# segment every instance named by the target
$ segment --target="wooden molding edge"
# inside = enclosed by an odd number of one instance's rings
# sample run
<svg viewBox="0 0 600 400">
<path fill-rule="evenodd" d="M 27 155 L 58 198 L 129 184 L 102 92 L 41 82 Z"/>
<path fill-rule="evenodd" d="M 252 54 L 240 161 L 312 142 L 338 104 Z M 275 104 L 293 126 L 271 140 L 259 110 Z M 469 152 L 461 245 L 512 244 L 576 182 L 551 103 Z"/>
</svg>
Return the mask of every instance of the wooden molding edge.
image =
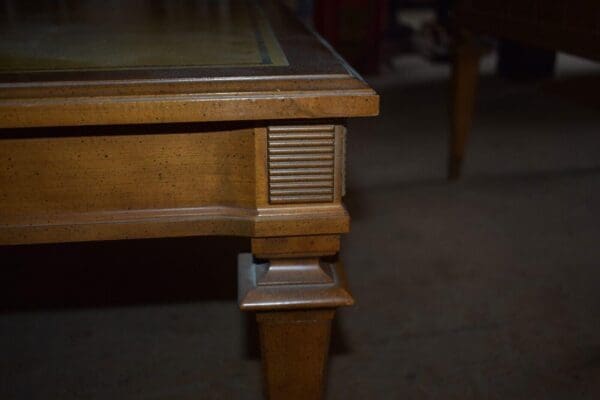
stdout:
<svg viewBox="0 0 600 400">
<path fill-rule="evenodd" d="M 0 225 L 0 245 L 88 241 L 99 240 L 115 240 L 136 238 L 174 237 L 207 235 L 226 236 L 263 237 L 276 235 L 283 236 L 319 235 L 345 233 L 349 231 L 349 216 L 344 207 L 340 205 L 318 205 L 291 207 L 270 207 L 266 209 L 250 209 L 234 207 L 206 207 L 182 209 L 152 210 L 138 210 L 115 212 L 104 212 L 73 214 L 56 217 L 51 220 L 28 221 L 18 224 L 8 224 Z"/>
<path fill-rule="evenodd" d="M 0 128 L 15 128 L 32 127 L 136 124 L 159 123 L 206 122 L 234 120 L 268 120 L 314 118 L 341 118 L 379 115 L 379 97 L 372 89 L 353 89 L 348 90 L 309 91 L 262 93 L 208 94 L 157 95 L 151 96 L 124 96 L 73 98 L 16 98 L 0 100 Z"/>
</svg>

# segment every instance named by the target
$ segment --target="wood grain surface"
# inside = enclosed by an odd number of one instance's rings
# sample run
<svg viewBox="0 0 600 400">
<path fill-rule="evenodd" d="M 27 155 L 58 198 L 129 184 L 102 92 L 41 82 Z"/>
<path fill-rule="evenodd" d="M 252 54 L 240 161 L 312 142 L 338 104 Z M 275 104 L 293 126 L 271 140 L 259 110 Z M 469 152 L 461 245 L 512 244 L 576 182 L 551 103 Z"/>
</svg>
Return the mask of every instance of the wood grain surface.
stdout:
<svg viewBox="0 0 600 400">
<path fill-rule="evenodd" d="M 114 135 L 109 128 L 97 129 L 75 128 L 63 132 L 63 136 L 45 134 L 44 130 L 24 136 L 24 131 L 12 131 L 11 135 L 0 140 L 0 243 L 8 244 L 200 235 L 268 236 L 341 233 L 349 230 L 349 218 L 342 204 L 339 184 L 334 187 L 335 195 L 324 202 L 297 204 L 271 204 L 268 197 L 266 128 L 254 127 L 214 130 L 191 126 L 183 128 L 168 125 L 158 129 L 141 126 L 124 131 L 116 128 Z M 287 131 L 299 130 L 297 126 L 282 128 Z M 333 153 L 337 154 L 339 141 L 335 142 Z M 332 131 L 339 131 L 334 125 L 328 125 Z"/>
</svg>

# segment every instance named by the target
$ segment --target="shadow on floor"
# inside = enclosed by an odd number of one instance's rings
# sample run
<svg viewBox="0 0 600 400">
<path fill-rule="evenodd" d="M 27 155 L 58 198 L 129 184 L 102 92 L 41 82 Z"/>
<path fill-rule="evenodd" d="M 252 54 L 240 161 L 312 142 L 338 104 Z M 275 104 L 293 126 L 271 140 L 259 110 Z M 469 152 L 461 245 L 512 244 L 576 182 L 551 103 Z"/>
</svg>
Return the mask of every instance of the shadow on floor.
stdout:
<svg viewBox="0 0 600 400">
<path fill-rule="evenodd" d="M 206 238 L 179 238 L 57 244 L 0 247 L 0 257 L 3 261 L 2 280 L 0 287 L 1 312 L 58 308 L 100 307 L 214 300 L 226 300 L 235 301 L 237 297 L 236 273 L 237 253 L 249 251 L 249 240 L 241 238 L 210 237 Z"/>
</svg>

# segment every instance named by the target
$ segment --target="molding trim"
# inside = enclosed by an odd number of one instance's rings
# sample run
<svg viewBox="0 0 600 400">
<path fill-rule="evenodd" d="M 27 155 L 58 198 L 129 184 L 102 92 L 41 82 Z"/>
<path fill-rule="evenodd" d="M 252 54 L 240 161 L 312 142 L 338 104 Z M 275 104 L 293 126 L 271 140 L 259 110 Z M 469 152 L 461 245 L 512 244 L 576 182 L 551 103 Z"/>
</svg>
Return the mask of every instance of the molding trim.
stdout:
<svg viewBox="0 0 600 400">
<path fill-rule="evenodd" d="M 327 262 L 315 258 L 295 259 L 285 262 L 278 260 L 259 263 L 255 261 L 250 253 L 239 254 L 238 261 L 238 299 L 240 308 L 245 311 L 272 311 L 279 310 L 334 308 L 353 305 L 354 301 L 347 289 L 346 280 L 341 262 Z"/>
<path fill-rule="evenodd" d="M 345 233 L 349 231 L 349 216 L 343 205 L 299 205 L 292 207 L 275 207 L 254 209 L 235 207 L 204 207 L 181 209 L 130 210 L 117 212 L 101 212 L 65 214 L 48 219 L 29 220 L 18 224 L 0 224 L 0 245 L 39 243 L 70 242 L 98 240 L 115 240 L 135 238 L 170 237 L 208 235 L 219 235 L 252 237 L 283 236 L 293 236 L 304 235 L 308 233 L 317 235 Z"/>
</svg>

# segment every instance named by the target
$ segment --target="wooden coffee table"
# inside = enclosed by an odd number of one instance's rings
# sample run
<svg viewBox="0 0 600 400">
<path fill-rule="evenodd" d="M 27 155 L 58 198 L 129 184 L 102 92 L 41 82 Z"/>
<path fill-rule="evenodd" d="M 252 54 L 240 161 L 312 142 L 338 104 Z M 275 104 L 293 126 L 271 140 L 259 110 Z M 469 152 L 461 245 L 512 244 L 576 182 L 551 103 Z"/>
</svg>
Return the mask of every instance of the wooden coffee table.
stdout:
<svg viewBox="0 0 600 400">
<path fill-rule="evenodd" d="M 335 54 L 276 3 L 253 1 L 198 1 L 182 3 L 165 1 L 111 3 L 111 8 L 95 1 L 68 2 L 49 8 L 49 3 L 5 2 L 6 12 L 0 15 L 0 245 L 186 236 L 225 235 L 249 237 L 253 253 L 239 256 L 239 299 L 241 310 L 257 312 L 267 393 L 270 399 L 320 399 L 332 319 L 336 308 L 354 303 L 346 288 L 342 267 L 335 257 L 339 250 L 339 235 L 349 231 L 349 217 L 343 205 L 346 130 L 343 123 L 347 117 L 373 116 L 378 113 L 378 95 Z"/>
</svg>

